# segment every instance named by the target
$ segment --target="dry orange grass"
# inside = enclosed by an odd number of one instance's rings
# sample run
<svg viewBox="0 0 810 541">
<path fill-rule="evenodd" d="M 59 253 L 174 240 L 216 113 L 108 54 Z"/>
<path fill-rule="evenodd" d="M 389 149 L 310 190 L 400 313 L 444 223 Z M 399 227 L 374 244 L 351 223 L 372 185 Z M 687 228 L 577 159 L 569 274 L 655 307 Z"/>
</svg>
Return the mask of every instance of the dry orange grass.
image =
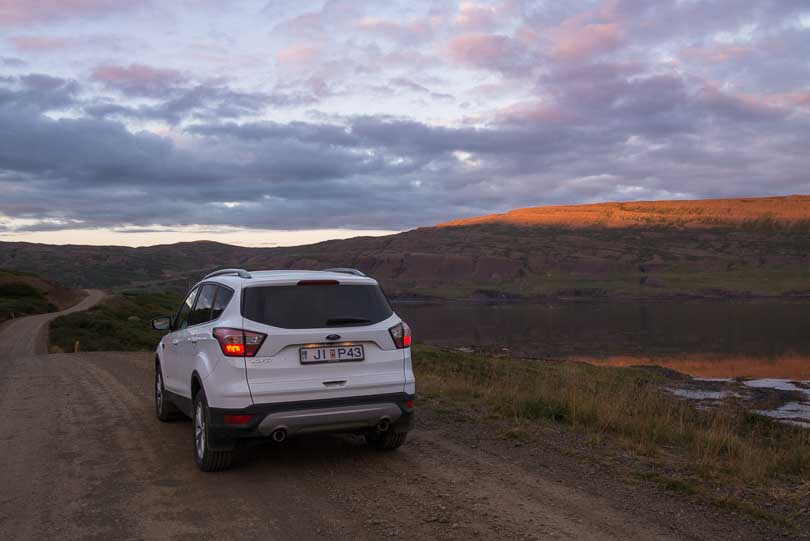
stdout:
<svg viewBox="0 0 810 541">
<path fill-rule="evenodd" d="M 439 227 L 490 224 L 504 224 L 516 226 L 558 226 L 575 228 L 598 227 L 616 228 L 637 227 L 662 227 L 695 228 L 741 226 L 763 227 L 808 226 L 810 222 L 810 195 L 792 195 L 794 196 L 757 198 L 622 202 L 567 206 L 551 206 L 516 209 L 505 213 L 458 220 L 439 224 Z"/>
<path fill-rule="evenodd" d="M 570 360 L 604 366 L 624 367 L 646 365 L 654 365 L 668 368 L 696 377 L 719 378 L 774 378 L 798 380 L 810 380 L 810 356 L 796 353 L 789 353 L 766 358 L 749 356 L 741 354 L 726 354 L 695 353 L 691 354 L 669 355 L 652 357 L 634 356 L 620 356 L 598 357 L 584 356 L 572 357 Z"/>
</svg>

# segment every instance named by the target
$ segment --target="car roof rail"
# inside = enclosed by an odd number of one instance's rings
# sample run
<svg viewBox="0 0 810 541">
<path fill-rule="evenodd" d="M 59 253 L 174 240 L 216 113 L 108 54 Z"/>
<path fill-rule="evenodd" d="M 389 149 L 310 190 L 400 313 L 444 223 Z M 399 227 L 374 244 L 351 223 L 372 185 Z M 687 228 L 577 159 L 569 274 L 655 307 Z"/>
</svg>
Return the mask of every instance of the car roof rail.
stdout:
<svg viewBox="0 0 810 541">
<path fill-rule="evenodd" d="M 329 269 L 325 269 L 324 272 L 332 272 L 348 274 L 363 277 L 367 276 L 364 273 L 356 269 L 350 268 L 331 268 Z"/>
<path fill-rule="evenodd" d="M 244 279 L 251 279 L 252 277 L 250 273 L 243 269 L 222 269 L 210 273 L 202 279 L 205 280 L 216 276 L 227 275 L 235 274 Z"/>
</svg>

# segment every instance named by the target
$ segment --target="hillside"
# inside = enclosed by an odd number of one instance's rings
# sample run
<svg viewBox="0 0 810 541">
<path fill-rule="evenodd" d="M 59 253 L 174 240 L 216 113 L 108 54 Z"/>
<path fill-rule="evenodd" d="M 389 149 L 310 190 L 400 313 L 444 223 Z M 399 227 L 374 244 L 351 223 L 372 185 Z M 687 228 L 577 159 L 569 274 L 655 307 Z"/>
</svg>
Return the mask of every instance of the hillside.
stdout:
<svg viewBox="0 0 810 541">
<path fill-rule="evenodd" d="M 727 228 L 746 227 L 750 228 L 775 227 L 799 228 L 810 232 L 810 195 L 794 195 L 785 197 L 659 201 L 616 202 L 581 205 L 536 207 L 517 209 L 504 213 L 464 219 L 443 223 L 438 227 L 501 224 L 523 227 L 543 226 L 577 228 L 686 228 L 693 229 L 723 227 Z"/>
<path fill-rule="evenodd" d="M 810 296 L 810 195 L 774 198 L 688 202 L 620 203 L 571 207 L 541 207 L 418 229 L 386 237 L 364 237 L 286 248 L 244 248 L 208 242 L 186 243 L 139 248 L 47 245 L 23 243 L 0 243 L 0 268 L 33 270 L 71 287 L 104 287 L 183 290 L 209 270 L 222 267 L 265 268 L 321 268 L 351 265 L 378 278 L 389 293 L 399 297 L 434 297 L 454 299 L 569 298 L 663 298 L 681 295 L 702 297 L 773 296 Z M 612 212 L 609 224 L 600 217 Z"/>
<path fill-rule="evenodd" d="M 13 317 L 50 312 L 70 306 L 78 300 L 78 292 L 70 290 L 60 285 L 32 274 L 12 271 L 0 271 L 0 323 Z"/>
</svg>

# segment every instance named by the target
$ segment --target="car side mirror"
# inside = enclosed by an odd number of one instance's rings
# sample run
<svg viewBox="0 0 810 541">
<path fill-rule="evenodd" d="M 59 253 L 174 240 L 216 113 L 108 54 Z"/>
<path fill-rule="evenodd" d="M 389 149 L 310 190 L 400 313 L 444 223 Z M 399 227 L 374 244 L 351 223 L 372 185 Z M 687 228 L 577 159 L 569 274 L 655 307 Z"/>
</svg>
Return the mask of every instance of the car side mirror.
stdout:
<svg viewBox="0 0 810 541">
<path fill-rule="evenodd" d="M 168 331 L 172 329 L 172 318 L 167 316 L 165 317 L 161 317 L 153 319 L 151 323 L 154 330 L 163 331 Z"/>
</svg>

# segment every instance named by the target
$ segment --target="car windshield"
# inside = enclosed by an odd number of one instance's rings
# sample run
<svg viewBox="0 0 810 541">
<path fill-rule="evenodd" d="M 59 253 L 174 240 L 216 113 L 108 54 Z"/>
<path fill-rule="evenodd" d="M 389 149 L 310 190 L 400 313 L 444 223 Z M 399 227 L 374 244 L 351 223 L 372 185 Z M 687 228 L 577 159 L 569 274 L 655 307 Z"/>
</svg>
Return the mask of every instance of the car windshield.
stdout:
<svg viewBox="0 0 810 541">
<path fill-rule="evenodd" d="M 242 314 L 245 318 L 261 323 L 277 327 L 292 329 L 371 325 L 387 319 L 393 312 L 386 298 L 377 285 L 343 285 L 318 285 L 260 286 L 245 288 L 242 306 Z"/>
</svg>

